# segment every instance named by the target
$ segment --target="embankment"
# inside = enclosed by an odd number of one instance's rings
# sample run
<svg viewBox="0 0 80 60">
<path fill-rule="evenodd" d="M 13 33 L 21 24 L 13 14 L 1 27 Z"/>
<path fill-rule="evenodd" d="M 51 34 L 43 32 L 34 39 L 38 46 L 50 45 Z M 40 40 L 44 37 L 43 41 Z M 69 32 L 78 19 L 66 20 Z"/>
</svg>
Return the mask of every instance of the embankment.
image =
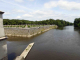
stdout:
<svg viewBox="0 0 80 60">
<path fill-rule="evenodd" d="M 46 26 L 39 27 L 31 28 L 4 28 L 5 34 L 8 36 L 14 36 L 27 37 L 32 37 L 33 36 L 41 33 L 49 30 L 54 28 L 58 28 L 57 27 L 56 25 L 50 25 Z"/>
</svg>

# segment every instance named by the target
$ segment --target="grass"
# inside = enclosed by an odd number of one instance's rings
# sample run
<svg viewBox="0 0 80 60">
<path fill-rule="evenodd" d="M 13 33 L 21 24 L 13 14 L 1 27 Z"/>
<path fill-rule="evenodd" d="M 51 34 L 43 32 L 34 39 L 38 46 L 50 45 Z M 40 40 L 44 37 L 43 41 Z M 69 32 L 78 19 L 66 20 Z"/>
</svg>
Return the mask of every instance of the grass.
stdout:
<svg viewBox="0 0 80 60">
<path fill-rule="evenodd" d="M 22 28 L 25 28 L 27 26 L 25 25 L 4 25 L 4 27 L 13 27 L 20 28 L 18 27 Z M 28 28 L 37 27 L 47 26 L 49 25 L 27 25 Z M 51 26 L 51 28 L 52 28 L 52 27 Z"/>
<path fill-rule="evenodd" d="M 14 27 L 19 28 L 17 27 L 25 28 L 27 26 L 25 25 L 4 25 L 4 27 Z"/>
<path fill-rule="evenodd" d="M 28 50 L 27 48 L 26 50 Z"/>
<path fill-rule="evenodd" d="M 28 28 L 35 27 L 39 27 L 44 26 L 46 25 L 28 25 Z"/>
</svg>

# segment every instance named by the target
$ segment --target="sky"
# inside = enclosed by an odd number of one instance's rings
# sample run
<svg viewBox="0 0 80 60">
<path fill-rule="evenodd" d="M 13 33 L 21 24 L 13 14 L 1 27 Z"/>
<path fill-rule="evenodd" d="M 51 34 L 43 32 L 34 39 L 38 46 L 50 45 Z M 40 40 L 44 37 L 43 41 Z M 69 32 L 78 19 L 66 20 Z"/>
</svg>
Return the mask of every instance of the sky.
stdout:
<svg viewBox="0 0 80 60">
<path fill-rule="evenodd" d="M 0 11 L 6 12 L 3 14 L 3 18 L 6 19 L 21 19 L 33 21 L 39 21 L 49 19 L 62 19 L 70 22 L 74 22 L 75 17 L 76 18 L 80 18 L 80 0 L 0 0 Z"/>
</svg>

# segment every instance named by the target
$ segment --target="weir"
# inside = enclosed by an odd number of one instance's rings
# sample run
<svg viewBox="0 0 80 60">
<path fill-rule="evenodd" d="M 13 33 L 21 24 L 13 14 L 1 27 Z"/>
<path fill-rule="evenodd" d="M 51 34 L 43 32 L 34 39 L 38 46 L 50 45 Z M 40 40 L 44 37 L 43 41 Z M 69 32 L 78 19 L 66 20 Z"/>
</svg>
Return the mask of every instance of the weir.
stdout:
<svg viewBox="0 0 80 60">
<path fill-rule="evenodd" d="M 41 33 L 49 30 L 55 28 L 57 28 L 57 25 L 49 25 L 40 27 L 32 28 L 4 28 L 5 32 L 6 35 L 9 36 L 13 36 L 26 37 L 32 37 L 33 36 Z"/>
<path fill-rule="evenodd" d="M 21 54 L 20 56 L 16 57 L 17 58 L 13 60 L 25 60 L 26 57 L 34 44 L 34 41 L 32 44 L 31 42 Z"/>
</svg>

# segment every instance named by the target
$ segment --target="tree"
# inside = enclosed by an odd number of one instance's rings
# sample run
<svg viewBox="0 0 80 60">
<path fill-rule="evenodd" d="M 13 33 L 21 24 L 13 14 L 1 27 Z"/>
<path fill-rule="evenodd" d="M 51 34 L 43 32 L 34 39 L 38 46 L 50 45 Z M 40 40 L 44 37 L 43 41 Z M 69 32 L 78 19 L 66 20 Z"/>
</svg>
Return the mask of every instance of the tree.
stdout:
<svg viewBox="0 0 80 60">
<path fill-rule="evenodd" d="M 9 20 L 11 19 L 4 19 L 3 22 L 4 25 L 17 25 L 30 24 L 36 24 L 37 26 L 37 24 L 41 25 L 39 24 L 44 25 L 53 25 L 54 24 L 59 26 L 60 27 L 71 25 L 73 25 L 73 23 L 68 22 L 63 20 L 57 19 L 58 20 L 50 19 L 39 21 L 33 21 L 25 20 L 13 19 Z M 76 24 L 75 24 L 76 26 L 80 26 Z M 77 18 L 76 21 L 74 22 L 77 22 Z"/>
<path fill-rule="evenodd" d="M 74 27 L 80 27 L 80 18 L 76 18 L 74 21 Z"/>
</svg>

